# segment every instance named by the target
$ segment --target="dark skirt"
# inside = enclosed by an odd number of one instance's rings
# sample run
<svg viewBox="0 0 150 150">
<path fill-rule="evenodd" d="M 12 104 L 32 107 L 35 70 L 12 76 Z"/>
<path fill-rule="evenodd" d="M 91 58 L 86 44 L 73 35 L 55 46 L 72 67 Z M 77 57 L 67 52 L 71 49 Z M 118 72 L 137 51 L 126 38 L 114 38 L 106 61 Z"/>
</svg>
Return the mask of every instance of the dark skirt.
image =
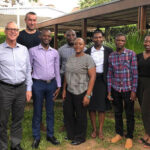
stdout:
<svg viewBox="0 0 150 150">
<path fill-rule="evenodd" d="M 107 85 L 104 81 L 103 74 L 101 74 L 97 73 L 96 75 L 96 79 L 95 84 L 93 90 L 92 96 L 90 101 L 89 108 L 90 111 L 94 111 L 105 112 L 107 110 L 111 109 L 111 106 L 109 100 L 107 98 Z"/>
<path fill-rule="evenodd" d="M 150 137 L 150 78 L 146 77 L 139 77 L 138 88 L 137 95 L 139 100 L 141 104 L 142 117 L 145 130 L 145 131 Z"/>
</svg>

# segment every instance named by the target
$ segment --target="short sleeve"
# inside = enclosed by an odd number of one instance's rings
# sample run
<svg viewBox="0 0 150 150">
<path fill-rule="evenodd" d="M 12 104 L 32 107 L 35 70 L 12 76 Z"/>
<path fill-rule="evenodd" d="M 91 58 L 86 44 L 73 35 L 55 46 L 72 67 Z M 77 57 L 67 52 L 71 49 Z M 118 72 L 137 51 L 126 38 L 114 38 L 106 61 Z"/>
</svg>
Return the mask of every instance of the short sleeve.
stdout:
<svg viewBox="0 0 150 150">
<path fill-rule="evenodd" d="M 96 66 L 93 59 L 90 55 L 87 55 L 87 68 L 90 69 Z"/>
</svg>

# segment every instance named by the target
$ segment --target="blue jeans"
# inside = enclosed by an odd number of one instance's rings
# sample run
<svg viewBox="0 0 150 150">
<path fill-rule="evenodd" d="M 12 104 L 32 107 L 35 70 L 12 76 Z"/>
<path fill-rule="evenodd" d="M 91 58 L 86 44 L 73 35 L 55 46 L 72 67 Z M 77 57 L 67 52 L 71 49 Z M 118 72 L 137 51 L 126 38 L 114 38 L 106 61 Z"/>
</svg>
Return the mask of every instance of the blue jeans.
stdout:
<svg viewBox="0 0 150 150">
<path fill-rule="evenodd" d="M 57 80 L 53 80 L 49 83 L 44 82 L 39 80 L 34 80 L 33 83 L 32 91 L 33 93 L 33 103 L 34 109 L 32 123 L 32 131 L 34 139 L 39 140 L 40 138 L 40 124 L 42 117 L 42 108 L 44 99 L 45 99 L 46 115 L 47 131 L 47 135 L 48 137 L 52 137 L 54 133 L 54 112 L 53 105 L 54 107 L 53 95 L 55 91 L 57 86 L 56 81 Z"/>
</svg>

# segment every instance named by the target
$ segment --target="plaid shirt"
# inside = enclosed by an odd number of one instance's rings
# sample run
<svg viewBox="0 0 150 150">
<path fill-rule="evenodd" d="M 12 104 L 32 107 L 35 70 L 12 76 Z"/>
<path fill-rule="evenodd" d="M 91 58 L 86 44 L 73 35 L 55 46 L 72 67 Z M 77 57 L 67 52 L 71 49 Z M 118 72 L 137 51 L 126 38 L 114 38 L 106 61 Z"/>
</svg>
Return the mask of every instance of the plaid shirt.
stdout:
<svg viewBox="0 0 150 150">
<path fill-rule="evenodd" d="M 137 86 L 138 73 L 137 70 L 137 62 L 136 55 L 133 51 L 126 49 L 120 54 L 117 52 L 112 52 L 109 57 L 109 63 L 107 79 L 108 81 L 108 92 L 111 92 L 111 88 L 119 92 L 126 92 L 131 91 L 136 92 Z"/>
</svg>

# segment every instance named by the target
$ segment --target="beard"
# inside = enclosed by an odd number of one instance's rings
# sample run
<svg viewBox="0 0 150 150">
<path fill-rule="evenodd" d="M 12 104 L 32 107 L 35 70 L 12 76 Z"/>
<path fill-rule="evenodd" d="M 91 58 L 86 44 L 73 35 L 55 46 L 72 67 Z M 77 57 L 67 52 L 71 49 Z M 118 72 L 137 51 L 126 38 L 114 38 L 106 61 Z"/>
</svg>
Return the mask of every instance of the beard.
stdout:
<svg viewBox="0 0 150 150">
<path fill-rule="evenodd" d="M 34 27 L 33 29 L 28 26 L 26 26 L 29 31 L 34 31 L 35 29 Z"/>
<path fill-rule="evenodd" d="M 97 48 L 102 46 L 102 43 L 95 43 L 94 47 Z"/>
</svg>

